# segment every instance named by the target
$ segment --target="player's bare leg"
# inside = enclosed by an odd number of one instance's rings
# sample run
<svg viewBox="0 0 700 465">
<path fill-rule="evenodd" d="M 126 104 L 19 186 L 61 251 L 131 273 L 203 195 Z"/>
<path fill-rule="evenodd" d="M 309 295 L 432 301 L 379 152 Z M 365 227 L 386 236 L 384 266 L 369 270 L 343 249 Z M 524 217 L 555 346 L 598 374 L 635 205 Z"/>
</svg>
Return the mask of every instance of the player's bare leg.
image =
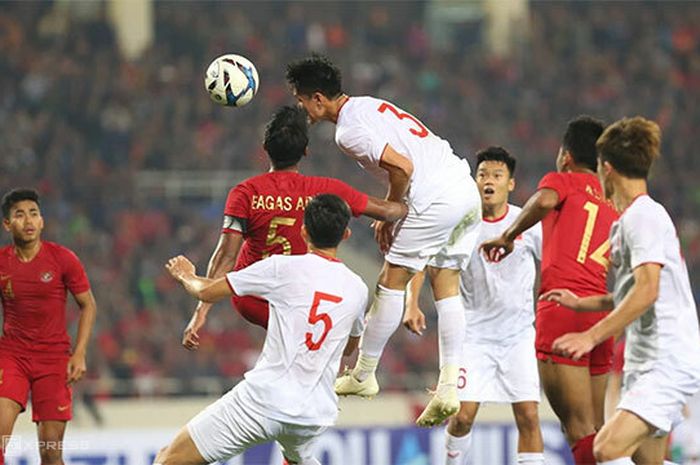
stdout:
<svg viewBox="0 0 700 465">
<path fill-rule="evenodd" d="M 375 373 L 380 358 L 386 344 L 401 322 L 404 309 L 405 289 L 412 275 L 410 271 L 402 267 L 385 262 L 380 273 L 377 287 L 372 305 L 368 314 L 368 322 L 361 340 L 359 357 L 354 369 L 347 372 L 336 380 L 335 390 L 338 395 L 356 395 L 370 398 L 376 395 L 379 389 Z"/>
<path fill-rule="evenodd" d="M 622 384 L 622 374 L 620 373 L 612 372 L 608 377 L 607 385 L 605 395 L 605 405 L 604 409 L 605 413 L 605 419 L 608 420 L 615 414 L 617 406 L 620 400 L 620 396 Z"/>
<path fill-rule="evenodd" d="M 591 385 L 594 425 L 596 431 L 599 431 L 602 427 L 605 421 L 605 408 L 607 387 L 608 385 L 609 374 L 606 374 L 591 376 Z"/>
<path fill-rule="evenodd" d="M 624 465 L 632 464 L 632 456 L 647 439 L 651 438 L 654 428 L 632 412 L 624 410 L 618 410 L 612 418 L 607 422 L 596 436 L 594 444 L 594 454 L 598 464 L 605 464 L 609 462 Z M 659 465 L 663 463 L 663 456 L 660 462 L 649 462 L 644 465 Z"/>
<path fill-rule="evenodd" d="M 532 401 L 513 403 L 512 407 L 518 432 L 518 464 L 544 464 L 544 447 L 540 424 L 538 409 L 540 403 Z"/>
<path fill-rule="evenodd" d="M 171 444 L 159 451 L 154 461 L 154 465 L 202 465 L 208 463 L 202 456 L 193 441 L 186 427 L 184 427 L 179 432 Z"/>
<path fill-rule="evenodd" d="M 458 413 L 450 417 L 446 431 L 446 465 L 462 465 L 466 463 L 470 454 L 472 439 L 470 433 L 480 405 L 480 403 L 474 402 L 461 402 Z"/>
<path fill-rule="evenodd" d="M 7 446 L 17 418 L 21 411 L 21 405 L 10 399 L 0 397 L 0 446 L 2 449 L 0 455 L 0 464 L 4 463 L 4 455 L 6 447 Z"/>
<path fill-rule="evenodd" d="M 67 423 L 66 421 L 39 421 L 37 427 L 39 445 L 39 449 L 42 465 L 63 465 L 62 455 L 63 447 L 63 440 Z"/>
<path fill-rule="evenodd" d="M 435 394 L 415 423 L 421 426 L 427 427 L 438 425 L 459 410 L 460 405 L 457 393 L 457 382 L 459 366 L 465 331 L 465 319 L 464 310 L 459 292 L 460 269 L 437 268 L 430 266 L 426 268 L 431 285 L 438 315 L 440 373 Z"/>
<path fill-rule="evenodd" d="M 593 412 L 592 391 L 588 367 L 582 367 L 559 364 L 547 361 L 538 360 L 541 383 L 549 402 L 560 421 L 566 438 L 569 444 L 572 445 L 582 438 L 595 433 L 595 421 Z"/>
<path fill-rule="evenodd" d="M 649 437 L 643 441 L 635 452 L 632 457 L 633 462 L 637 465 L 661 465 L 665 463 L 665 459 L 668 446 L 668 435 L 665 435 L 657 437 Z"/>
</svg>

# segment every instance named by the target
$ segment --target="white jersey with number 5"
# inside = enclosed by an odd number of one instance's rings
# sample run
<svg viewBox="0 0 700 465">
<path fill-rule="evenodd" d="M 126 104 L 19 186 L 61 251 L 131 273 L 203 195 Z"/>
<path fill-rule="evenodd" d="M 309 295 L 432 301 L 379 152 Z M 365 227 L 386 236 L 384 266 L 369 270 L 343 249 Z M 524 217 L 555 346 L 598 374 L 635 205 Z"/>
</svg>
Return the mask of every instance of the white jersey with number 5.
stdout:
<svg viewBox="0 0 700 465">
<path fill-rule="evenodd" d="M 269 302 L 270 313 L 267 334 L 262 352 L 254 368 L 245 374 L 245 380 L 236 387 L 245 405 L 255 412 L 275 420 L 300 425 L 333 425 L 337 416 L 337 397 L 334 391 L 334 382 L 349 335 L 357 336 L 361 335 L 364 313 L 368 298 L 368 289 L 362 279 L 338 260 L 309 253 L 301 256 L 273 255 L 246 268 L 226 275 L 227 280 L 235 294 L 260 296 Z"/>
<path fill-rule="evenodd" d="M 470 172 L 468 162 L 456 156 L 452 148 L 448 142 L 432 133 L 424 124 L 412 115 L 386 101 L 367 96 L 349 98 L 341 108 L 338 117 L 335 136 L 335 140 L 340 149 L 359 163 L 364 169 L 383 180 L 387 179 L 386 171 L 379 166 L 382 154 L 387 145 L 412 161 L 414 168 L 410 182 L 407 200 L 409 205 L 418 213 L 422 213 L 434 199 L 457 183 L 464 183 Z"/>
<path fill-rule="evenodd" d="M 536 260 L 541 260 L 542 240 L 542 229 L 539 223 L 526 231 L 515 240 L 513 252 L 502 261 L 497 263 L 489 263 L 481 252 L 475 251 L 472 255 L 467 269 L 461 272 L 461 294 L 465 308 L 467 325 L 465 341 L 472 343 L 481 343 L 507 345 L 525 337 L 528 332 L 534 332 L 534 288 L 536 280 Z M 490 238 L 499 237 L 517 218 L 522 208 L 509 204 L 505 217 L 495 220 L 483 220 L 477 241 L 477 246 Z"/>
</svg>

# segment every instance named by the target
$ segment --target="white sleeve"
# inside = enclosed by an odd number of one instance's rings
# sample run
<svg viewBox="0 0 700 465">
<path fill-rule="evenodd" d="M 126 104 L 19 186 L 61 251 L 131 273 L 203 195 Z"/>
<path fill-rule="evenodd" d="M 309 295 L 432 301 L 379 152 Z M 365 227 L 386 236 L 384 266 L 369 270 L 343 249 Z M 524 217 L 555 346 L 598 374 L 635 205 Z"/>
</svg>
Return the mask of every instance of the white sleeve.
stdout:
<svg viewBox="0 0 700 465">
<path fill-rule="evenodd" d="M 379 165 L 381 157 L 388 142 L 383 138 L 378 136 L 378 131 L 370 131 L 365 125 L 355 124 L 354 125 L 342 128 L 339 134 L 338 140 L 338 144 L 345 153 L 356 159 L 365 159 L 374 164 Z"/>
<path fill-rule="evenodd" d="M 541 222 L 539 222 L 536 224 L 525 233 L 528 238 L 528 245 L 532 253 L 537 260 L 541 262 L 542 256 L 542 227 Z"/>
<path fill-rule="evenodd" d="M 368 302 L 367 289 L 364 285 L 365 296 L 366 297 L 362 299 L 362 303 L 361 308 L 362 308 L 354 322 L 350 332 L 350 337 L 357 337 L 361 336 L 364 330 L 365 326 L 365 315 Z"/>
<path fill-rule="evenodd" d="M 630 249 L 631 264 L 632 270 L 645 263 L 657 263 L 663 266 L 666 265 L 666 259 L 664 251 L 664 246 L 668 232 L 667 224 L 668 218 L 666 212 L 655 211 L 655 209 L 639 209 L 628 212 L 628 217 L 624 218 L 623 227 L 623 231 L 625 242 Z"/>
<path fill-rule="evenodd" d="M 249 295 L 264 297 L 272 290 L 279 287 L 277 276 L 278 266 L 277 259 L 280 257 L 273 256 L 257 262 L 241 270 L 227 273 L 226 278 L 229 285 L 235 294 L 240 296 Z"/>
</svg>

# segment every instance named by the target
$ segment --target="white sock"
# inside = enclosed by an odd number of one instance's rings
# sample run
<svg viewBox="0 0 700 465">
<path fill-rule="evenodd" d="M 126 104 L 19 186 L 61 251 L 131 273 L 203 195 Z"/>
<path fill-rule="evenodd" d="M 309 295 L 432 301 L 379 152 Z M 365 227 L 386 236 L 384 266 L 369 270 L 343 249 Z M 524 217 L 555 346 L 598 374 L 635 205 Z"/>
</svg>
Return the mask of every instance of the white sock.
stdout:
<svg viewBox="0 0 700 465">
<path fill-rule="evenodd" d="M 378 284 L 373 303 L 368 314 L 367 324 L 360 343 L 360 358 L 353 372 L 354 376 L 361 381 L 374 372 L 378 361 L 388 340 L 398 327 L 403 315 L 405 291 L 389 289 Z M 365 367 L 360 366 L 362 361 Z M 366 368 L 370 368 L 369 373 Z"/>
<path fill-rule="evenodd" d="M 678 464 L 670 461 L 664 460 L 663 465 L 680 465 Z"/>
<path fill-rule="evenodd" d="M 598 462 L 598 465 L 634 465 L 634 463 L 631 458 L 632 457 L 624 457 L 620 458 L 607 461 L 602 462 Z"/>
<path fill-rule="evenodd" d="M 450 433 L 446 431 L 446 458 L 445 465 L 466 465 L 470 455 L 471 451 L 472 437 L 471 433 L 460 437 L 451 435 Z"/>
<path fill-rule="evenodd" d="M 459 366 L 461 358 L 466 327 L 465 314 L 460 295 L 447 298 L 442 299 L 435 302 L 438 318 L 439 344 L 440 366 L 441 370 L 446 365 L 452 365 Z"/>
<path fill-rule="evenodd" d="M 517 465 L 544 465 L 545 461 L 544 457 L 544 453 L 540 452 L 541 453 L 525 452 L 519 452 L 517 455 Z"/>
</svg>

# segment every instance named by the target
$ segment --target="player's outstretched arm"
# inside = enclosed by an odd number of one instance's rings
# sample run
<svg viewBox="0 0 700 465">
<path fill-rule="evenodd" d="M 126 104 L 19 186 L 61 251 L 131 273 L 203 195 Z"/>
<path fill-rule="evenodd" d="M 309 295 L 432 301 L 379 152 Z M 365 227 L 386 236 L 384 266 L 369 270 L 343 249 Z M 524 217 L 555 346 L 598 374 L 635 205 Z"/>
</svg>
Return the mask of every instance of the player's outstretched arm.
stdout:
<svg viewBox="0 0 700 465">
<path fill-rule="evenodd" d="M 579 297 L 568 289 L 553 289 L 541 295 L 538 300 L 548 301 L 552 301 L 578 312 L 594 312 L 610 310 L 614 307 L 613 297 L 611 293 L 584 297 Z"/>
<path fill-rule="evenodd" d="M 559 202 L 559 195 L 554 189 L 542 188 L 535 193 L 527 202 L 518 216 L 508 229 L 506 229 L 500 237 L 492 239 L 481 244 L 480 249 L 485 255 L 488 260 L 494 262 L 500 261 L 512 252 L 514 246 L 514 242 L 517 237 L 540 221 L 545 218 L 549 212 L 558 206 Z"/>
<path fill-rule="evenodd" d="M 581 333 L 570 333 L 563 336 L 554 341 L 553 349 L 576 360 L 593 349 L 597 345 L 606 339 L 619 333 L 629 324 L 641 316 L 656 301 L 658 294 L 661 265 L 654 263 L 644 263 L 633 270 L 635 283 L 622 301 L 611 313 L 588 330 Z"/>
<path fill-rule="evenodd" d="M 169 260 L 165 267 L 173 277 L 180 282 L 189 294 L 205 302 L 215 302 L 233 294 L 224 277 L 215 279 L 200 277 L 195 274 L 195 268 L 191 261 L 181 255 Z"/>
<path fill-rule="evenodd" d="M 385 200 L 377 198 L 372 196 L 368 196 L 368 202 L 363 214 L 371 218 L 382 221 L 391 222 L 399 221 L 406 216 L 408 212 L 408 208 L 404 203 Z"/>
<path fill-rule="evenodd" d="M 207 277 L 212 279 L 222 277 L 229 271 L 233 269 L 244 238 L 241 233 L 222 233 L 209 261 L 207 269 Z M 199 301 L 188 324 L 183 333 L 182 345 L 189 350 L 196 350 L 199 346 L 199 338 L 198 331 L 205 325 L 207 316 L 213 304 L 207 302 Z"/>
<path fill-rule="evenodd" d="M 96 302 L 92 290 L 81 293 L 74 294 L 74 298 L 81 310 L 76 338 L 76 343 L 68 363 L 67 371 L 67 382 L 70 384 L 81 379 L 86 371 L 86 359 L 87 347 L 94 324 L 96 316 Z"/>
<path fill-rule="evenodd" d="M 418 335 L 422 335 L 423 330 L 426 329 L 425 316 L 419 307 L 419 300 L 420 294 L 425 278 L 425 272 L 421 271 L 416 273 L 411 279 L 407 287 L 405 310 L 403 321 L 403 325 L 410 331 Z"/>
</svg>

